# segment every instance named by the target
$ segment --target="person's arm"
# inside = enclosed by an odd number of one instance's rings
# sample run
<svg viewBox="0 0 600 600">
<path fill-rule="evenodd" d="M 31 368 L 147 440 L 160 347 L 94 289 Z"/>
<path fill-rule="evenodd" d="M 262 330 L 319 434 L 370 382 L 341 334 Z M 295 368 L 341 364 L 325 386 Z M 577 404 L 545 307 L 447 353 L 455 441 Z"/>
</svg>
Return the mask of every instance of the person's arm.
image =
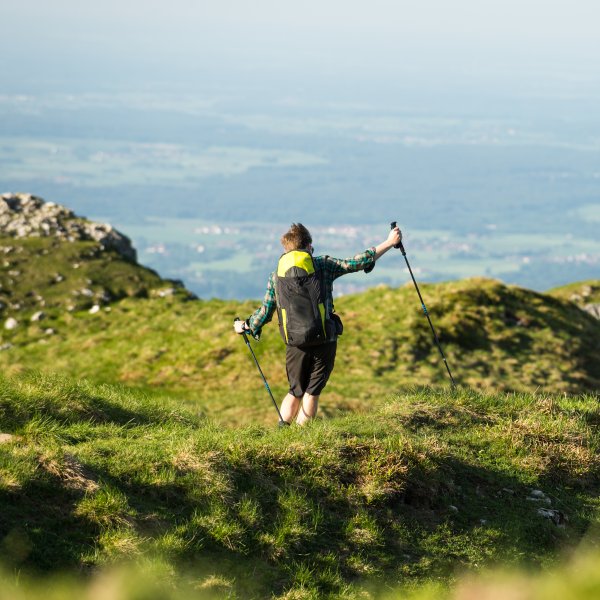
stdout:
<svg viewBox="0 0 600 600">
<path fill-rule="evenodd" d="M 373 270 L 376 260 L 401 241 L 402 237 L 400 230 L 396 227 L 390 231 L 387 239 L 376 246 L 370 248 L 362 253 L 347 259 L 338 259 L 327 256 L 319 257 L 319 259 L 324 261 L 324 268 L 331 273 L 334 279 L 348 273 L 364 270 L 366 274 Z"/>
<path fill-rule="evenodd" d="M 379 259 L 379 258 L 389 250 L 401 242 L 402 238 L 402 234 L 399 228 L 397 226 L 391 230 L 386 240 L 375 247 L 375 260 Z"/>
<path fill-rule="evenodd" d="M 240 334 L 244 332 L 248 332 L 252 334 L 255 339 L 259 339 L 262 331 L 262 327 L 271 320 L 276 308 L 274 277 L 273 272 L 268 280 L 267 287 L 263 301 L 261 305 L 249 318 L 244 321 L 238 321 L 234 322 L 234 329 L 236 333 Z"/>
</svg>

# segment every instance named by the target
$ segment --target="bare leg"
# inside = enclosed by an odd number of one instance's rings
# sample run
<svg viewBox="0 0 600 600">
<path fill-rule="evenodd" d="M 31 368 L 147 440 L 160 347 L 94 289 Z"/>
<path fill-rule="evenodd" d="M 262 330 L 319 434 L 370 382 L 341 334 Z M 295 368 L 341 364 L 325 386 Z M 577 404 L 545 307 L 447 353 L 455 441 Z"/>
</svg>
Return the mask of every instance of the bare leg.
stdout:
<svg viewBox="0 0 600 600">
<path fill-rule="evenodd" d="M 316 396 L 305 393 L 302 402 L 296 421 L 297 425 L 302 425 L 315 417 L 317 412 L 318 406 L 319 397 L 317 394 Z"/>
<path fill-rule="evenodd" d="M 289 393 L 284 397 L 281 405 L 280 410 L 281 415 L 284 421 L 291 423 L 296 415 L 301 401 L 301 397 L 296 397 Z"/>
</svg>

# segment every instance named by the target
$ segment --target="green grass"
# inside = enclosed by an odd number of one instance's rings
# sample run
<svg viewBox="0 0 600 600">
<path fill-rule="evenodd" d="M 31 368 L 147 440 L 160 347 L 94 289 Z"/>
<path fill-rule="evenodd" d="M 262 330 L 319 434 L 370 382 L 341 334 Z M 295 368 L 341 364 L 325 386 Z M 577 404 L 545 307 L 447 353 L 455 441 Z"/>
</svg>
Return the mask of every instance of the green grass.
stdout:
<svg viewBox="0 0 600 600">
<path fill-rule="evenodd" d="M 212 300 L 192 300 L 185 288 L 177 288 L 174 296 L 160 297 L 160 291 L 174 286 L 152 271 L 100 250 L 93 243 L 61 243 L 46 239 L 13 240 L 5 237 L 1 247 L 13 248 L 3 256 L 6 264 L 0 267 L 0 318 L 15 317 L 20 323 L 14 331 L 0 330 L 1 343 L 10 345 L 0 352 L 0 368 L 13 375 L 32 368 L 105 383 L 119 382 L 133 388 L 173 395 L 190 409 L 208 415 L 227 426 L 272 421 L 274 412 L 244 342 L 232 332 L 233 318 L 248 316 L 260 303 Z M 421 284 L 422 292 L 455 378 L 462 385 L 482 390 L 579 394 L 600 390 L 600 322 L 571 301 L 570 287 L 546 295 L 487 279 L 473 279 L 439 284 Z M 336 300 L 336 308 L 345 323 L 345 332 L 340 340 L 336 367 L 320 406 L 327 416 L 367 411 L 383 402 L 390 390 L 418 385 L 448 386 L 448 378 L 412 285 L 394 289 L 384 286 Z M 279 399 L 287 392 L 283 345 L 274 322 L 265 327 L 261 342 L 253 345 L 270 385 Z M 598 282 L 583 282 L 582 286 L 594 296 Z M 41 309 L 46 315 L 42 321 L 30 322 L 31 315 Z M 97 302 L 103 309 L 90 315 L 89 308 Z"/>
<path fill-rule="evenodd" d="M 243 341 L 231 331 L 234 316 L 247 317 L 258 303 L 193 299 L 185 289 L 90 243 L 58 243 L 49 239 L 4 240 L 0 278 L 1 317 L 17 317 L 19 327 L 1 331 L 0 432 L 15 436 L 0 444 L 0 562 L 6 569 L 1 594 L 40 594 L 49 576 L 55 593 L 94 594 L 103 587 L 125 597 L 364 598 L 409 592 L 421 597 L 448 595 L 464 571 L 476 573 L 499 564 L 545 571 L 596 535 L 600 517 L 599 410 L 600 323 L 571 300 L 573 292 L 594 299 L 599 282 L 585 282 L 544 295 L 483 278 L 421 287 L 459 388 L 453 392 L 412 287 L 381 287 L 335 301 L 345 324 L 334 373 L 322 398 L 320 418 L 305 428 L 275 429 L 275 413 Z M 273 323 L 253 347 L 277 397 L 287 393 L 283 344 Z M 559 526 L 537 514 L 540 507 L 556 510 Z M 38 309 L 46 313 L 43 321 L 29 321 Z M 542 490 L 543 499 L 531 499 L 531 490 Z M 91 315 L 88 308 L 97 302 L 103 309 Z M 532 589 L 546 589 L 543 575 Z M 175 287 L 173 295 L 161 296 L 161 290 Z"/>
<path fill-rule="evenodd" d="M 566 300 L 571 300 L 579 306 L 583 306 L 589 304 L 600 303 L 600 281 L 596 280 L 590 280 L 570 284 L 553 289 L 548 292 L 552 296 Z"/>
<path fill-rule="evenodd" d="M 127 297 L 147 297 L 153 289 L 169 285 L 153 271 L 122 258 L 116 251 L 104 250 L 95 242 L 62 242 L 53 238 L 36 238 L 16 239 L 8 237 L 0 237 L 0 315 L 13 316 L 19 320 L 30 317 L 33 312 L 40 310 L 53 314 L 89 309 L 94 304 L 106 305 L 112 301 Z"/>
<path fill-rule="evenodd" d="M 453 581 L 463 570 L 476 571 L 498 563 L 550 569 L 561 555 L 574 550 L 598 523 L 600 503 L 599 415 L 597 398 L 518 394 L 483 394 L 465 390 L 452 393 L 420 388 L 393 394 L 377 411 L 318 421 L 305 428 L 265 428 L 255 425 L 230 430 L 180 407 L 178 399 L 144 394 L 119 387 L 30 373 L 0 381 L 0 431 L 16 436 L 0 446 L 0 556 L 6 568 L 26 578 L 63 572 L 79 577 L 132 560 L 140 568 L 159 569 L 161 582 L 176 592 L 211 581 L 232 597 L 358 598 L 360 590 Z M 569 519 L 560 527 L 536 514 L 540 507 L 557 509 Z M 543 491 L 550 504 L 528 499 L 533 488 Z"/>
</svg>

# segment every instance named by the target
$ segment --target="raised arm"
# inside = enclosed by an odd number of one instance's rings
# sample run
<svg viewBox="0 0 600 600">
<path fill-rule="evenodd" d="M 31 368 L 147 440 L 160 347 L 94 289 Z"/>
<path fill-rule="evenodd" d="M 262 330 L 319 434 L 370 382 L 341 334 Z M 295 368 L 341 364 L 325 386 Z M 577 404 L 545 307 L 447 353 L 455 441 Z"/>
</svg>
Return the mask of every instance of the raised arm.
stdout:
<svg viewBox="0 0 600 600">
<path fill-rule="evenodd" d="M 384 254 L 390 249 L 398 244 L 402 239 L 402 235 L 400 230 L 397 226 L 391 230 L 386 240 L 381 243 L 375 247 L 375 261 L 379 258 Z"/>
<path fill-rule="evenodd" d="M 397 227 L 391 230 L 386 240 L 375 246 L 368 249 L 364 252 L 348 259 L 339 259 L 327 256 L 319 257 L 316 260 L 322 260 L 326 269 L 331 273 L 334 279 L 348 273 L 351 273 L 363 270 L 368 274 L 374 267 L 376 260 L 391 248 L 400 242 L 402 238 L 401 231 Z"/>
</svg>

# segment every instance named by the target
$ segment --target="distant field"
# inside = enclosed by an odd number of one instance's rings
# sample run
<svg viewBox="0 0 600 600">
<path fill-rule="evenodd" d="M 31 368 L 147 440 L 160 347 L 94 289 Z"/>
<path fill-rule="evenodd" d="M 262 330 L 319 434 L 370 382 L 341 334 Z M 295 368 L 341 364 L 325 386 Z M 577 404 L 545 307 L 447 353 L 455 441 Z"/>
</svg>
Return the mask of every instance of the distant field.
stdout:
<svg viewBox="0 0 600 600">
<path fill-rule="evenodd" d="M 255 148 L 236 146 L 187 146 L 171 143 L 142 143 L 125 139 L 107 141 L 103 139 L 55 138 L 0 137 L 0 161 L 3 177 L 8 180 L 27 182 L 32 177 L 54 183 L 75 185 L 80 188 L 99 186 L 111 189 L 119 186 L 136 185 L 161 185 L 186 186 L 208 177 L 239 175 L 252 168 L 265 167 L 300 167 L 322 164 L 326 161 L 318 156 L 292 150 Z"/>
<path fill-rule="evenodd" d="M 539 100 L 519 98 L 499 112 L 488 106 L 472 113 L 462 105 L 394 103 L 358 104 L 351 98 L 340 101 L 291 102 L 275 93 L 269 102 L 218 90 L 189 93 L 143 93 L 120 90 L 109 93 L 55 93 L 0 95 L 0 191 L 26 191 L 65 205 L 90 218 L 111 223 L 134 239 L 141 262 L 158 270 L 163 276 L 180 278 L 201 297 L 256 298 L 263 294 L 264 279 L 280 252 L 277 239 L 291 221 L 301 221 L 313 230 L 317 252 L 346 257 L 384 239 L 389 221 L 397 220 L 405 230 L 407 250 L 416 274 L 426 282 L 482 275 L 540 290 L 597 276 L 600 266 L 600 244 L 596 230 L 600 216 L 599 129 L 595 102 L 585 110 L 566 107 L 561 99 L 540 109 Z M 401 262 L 386 258 L 369 278 L 347 277 L 336 287 L 340 294 L 379 284 L 400 285 L 408 279 Z"/>
<path fill-rule="evenodd" d="M 203 296 L 207 278 L 215 285 L 224 280 L 221 297 L 261 297 L 268 273 L 273 269 L 281 252 L 279 238 L 290 223 L 250 223 L 233 220 L 218 223 L 192 219 L 167 219 L 151 217 L 137 225 L 123 224 L 120 228 L 130 236 L 137 248 L 140 262 L 156 269 L 162 274 L 183 279 L 190 289 Z M 412 230 L 404 228 L 406 254 L 416 276 L 422 281 L 437 281 L 479 276 L 493 277 L 508 281 L 523 268 L 554 261 L 555 265 L 589 264 L 590 268 L 599 267 L 600 239 L 566 237 L 556 238 L 543 234 L 517 234 L 486 230 L 466 236 L 443 230 Z M 359 227 L 341 224 L 337 227 L 311 227 L 316 252 L 341 257 L 350 256 L 385 239 L 388 229 L 387 222 L 378 227 L 372 226 Z M 394 252 L 384 257 L 373 273 L 366 277 L 362 274 L 350 275 L 336 283 L 337 293 L 355 292 L 379 284 L 398 286 L 411 280 L 400 252 Z"/>
<path fill-rule="evenodd" d="M 600 222 L 600 203 L 596 204 L 591 204 L 580 208 L 577 212 L 583 219 L 594 222 Z M 600 172 L 597 177 L 600 181 Z"/>
</svg>

